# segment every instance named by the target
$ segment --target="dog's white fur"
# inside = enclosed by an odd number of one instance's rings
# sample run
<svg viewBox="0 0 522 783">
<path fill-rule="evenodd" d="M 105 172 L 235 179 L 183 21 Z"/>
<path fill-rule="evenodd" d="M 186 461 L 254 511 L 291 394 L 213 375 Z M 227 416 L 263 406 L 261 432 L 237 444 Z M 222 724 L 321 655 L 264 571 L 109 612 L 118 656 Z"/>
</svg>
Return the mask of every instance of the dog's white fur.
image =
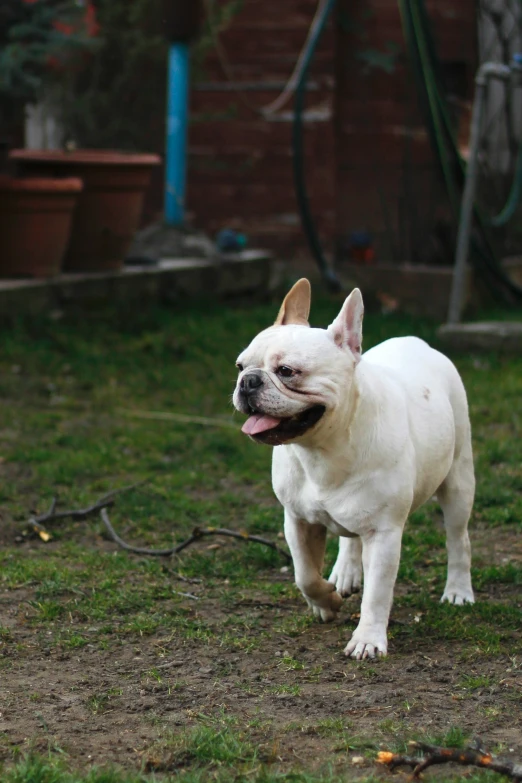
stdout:
<svg viewBox="0 0 522 783">
<path fill-rule="evenodd" d="M 274 448 L 272 478 L 275 493 L 284 508 L 284 531 L 293 559 L 296 583 L 316 616 L 327 622 L 341 609 L 342 597 L 360 589 L 364 571 L 364 585 L 360 621 L 344 652 L 357 659 L 387 654 L 387 627 L 400 556 L 402 532 L 409 514 L 435 494 L 443 510 L 447 539 L 448 575 L 442 600 L 457 604 L 474 601 L 470 573 L 470 546 L 467 529 L 475 488 L 469 417 L 465 391 L 457 370 L 450 360 L 416 337 L 391 338 L 361 356 L 363 304 L 358 288 L 351 293 L 337 318 L 326 331 L 306 326 L 310 296 L 308 281 L 299 281 L 286 298 L 275 325 L 259 334 L 237 360 L 242 367 L 233 400 L 240 411 L 240 380 L 254 370 L 267 379 L 256 395 L 255 410 L 269 416 L 288 417 L 319 403 L 327 409 L 318 423 L 301 436 Z M 326 530 L 340 536 L 339 554 L 328 582 L 322 577 Z M 277 372 L 282 365 L 300 369 L 290 381 Z"/>
</svg>

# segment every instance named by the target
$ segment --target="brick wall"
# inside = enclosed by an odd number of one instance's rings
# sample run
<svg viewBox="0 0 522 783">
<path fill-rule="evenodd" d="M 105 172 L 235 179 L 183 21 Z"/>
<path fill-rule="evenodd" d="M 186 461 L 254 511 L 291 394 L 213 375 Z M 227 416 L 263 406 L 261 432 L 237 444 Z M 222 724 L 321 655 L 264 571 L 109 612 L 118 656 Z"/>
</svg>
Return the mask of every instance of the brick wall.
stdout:
<svg viewBox="0 0 522 783">
<path fill-rule="evenodd" d="M 291 101 L 283 108 L 277 121 L 267 121 L 256 111 L 275 99 L 291 74 L 317 7 L 315 0 L 245 0 L 241 11 L 221 38 L 233 82 L 243 86 L 238 94 L 224 72 L 219 57 L 210 55 L 204 65 L 204 78 L 194 89 L 191 99 L 192 121 L 190 137 L 188 208 L 195 213 L 198 223 L 212 233 L 224 225 L 233 224 L 246 231 L 253 242 L 289 255 L 303 245 L 293 186 L 291 147 Z M 335 229 L 335 142 L 332 112 L 334 93 L 335 55 L 334 34 L 332 26 L 323 36 L 310 73 L 313 88 L 309 93 L 308 108 L 320 107 L 324 118 L 306 122 L 306 162 L 312 207 L 325 241 L 332 243 Z"/>
<path fill-rule="evenodd" d="M 437 170 L 417 107 L 412 76 L 408 68 L 396 0 L 338 0 L 336 16 L 320 42 L 309 77 L 311 81 L 307 109 L 317 111 L 306 121 L 306 171 L 312 210 L 326 248 L 343 247 L 343 238 L 355 230 L 367 229 L 374 235 L 379 256 L 398 259 L 411 256 L 439 213 L 444 211 Z M 305 246 L 298 218 L 293 184 L 291 148 L 291 100 L 276 120 L 267 120 L 257 111 L 275 98 L 292 71 L 317 7 L 317 0 L 245 0 L 230 26 L 220 37 L 227 65 L 214 52 L 209 55 L 191 97 L 191 112 L 188 205 L 198 224 L 212 234 L 230 224 L 247 232 L 253 242 L 288 256 L 301 252 Z M 428 3 L 441 56 L 467 83 L 463 90 L 470 92 L 475 65 L 475 13 L 473 0 L 432 0 Z M 393 73 L 361 61 L 361 51 L 395 53 Z"/>
</svg>

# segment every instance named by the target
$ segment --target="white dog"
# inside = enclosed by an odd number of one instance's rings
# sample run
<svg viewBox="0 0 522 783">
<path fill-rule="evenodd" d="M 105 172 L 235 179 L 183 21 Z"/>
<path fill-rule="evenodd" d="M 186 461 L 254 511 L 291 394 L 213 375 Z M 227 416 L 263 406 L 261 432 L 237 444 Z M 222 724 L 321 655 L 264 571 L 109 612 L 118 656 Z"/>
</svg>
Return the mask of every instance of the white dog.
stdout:
<svg viewBox="0 0 522 783">
<path fill-rule="evenodd" d="M 260 333 L 238 358 L 239 376 L 233 399 L 237 410 L 251 415 L 242 428 L 254 441 L 274 445 L 272 478 L 274 491 L 284 508 L 284 531 L 293 559 L 296 583 L 316 616 L 327 622 L 335 618 L 344 597 L 360 589 L 363 570 L 364 588 L 359 623 L 344 653 L 358 659 L 387 654 L 387 626 L 399 563 L 402 533 L 408 515 L 435 494 L 443 510 L 447 538 L 448 576 L 442 600 L 457 604 L 474 601 L 470 573 L 470 546 L 467 529 L 473 502 L 475 485 L 468 409 L 464 386 L 452 362 L 417 337 L 391 338 L 361 356 L 363 307 L 361 292 L 356 288 L 346 300 L 337 318 L 326 330 L 309 327 L 308 320 L 310 305 L 310 283 L 302 278 L 287 295 L 274 325 Z M 322 575 L 327 530 L 341 537 L 338 557 L 328 582 Z"/>
</svg>

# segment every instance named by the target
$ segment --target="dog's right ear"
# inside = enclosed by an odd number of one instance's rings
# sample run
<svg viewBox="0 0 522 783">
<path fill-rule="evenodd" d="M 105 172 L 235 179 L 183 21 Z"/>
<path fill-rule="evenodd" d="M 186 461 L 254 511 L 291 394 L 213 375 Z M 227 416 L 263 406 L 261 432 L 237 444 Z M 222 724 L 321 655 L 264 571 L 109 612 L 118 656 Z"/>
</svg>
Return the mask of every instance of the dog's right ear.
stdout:
<svg viewBox="0 0 522 783">
<path fill-rule="evenodd" d="M 309 326 L 308 318 L 310 310 L 311 298 L 311 289 L 310 282 L 305 278 L 298 280 L 286 296 L 282 304 L 277 317 L 274 323 L 275 326 L 293 324 Z"/>
</svg>

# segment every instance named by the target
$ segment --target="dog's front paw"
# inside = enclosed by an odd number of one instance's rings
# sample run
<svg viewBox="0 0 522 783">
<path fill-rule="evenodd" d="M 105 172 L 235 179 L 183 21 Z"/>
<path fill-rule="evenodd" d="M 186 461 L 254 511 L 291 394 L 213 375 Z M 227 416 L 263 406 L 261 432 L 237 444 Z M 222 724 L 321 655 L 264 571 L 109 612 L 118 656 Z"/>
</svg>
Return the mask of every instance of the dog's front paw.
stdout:
<svg viewBox="0 0 522 783">
<path fill-rule="evenodd" d="M 369 658 L 384 657 L 387 653 L 387 643 L 386 634 L 372 630 L 367 631 L 356 629 L 353 634 L 351 639 L 344 651 L 345 655 L 358 660 Z"/>
<path fill-rule="evenodd" d="M 337 616 L 337 611 L 326 609 L 313 605 L 311 607 L 314 617 L 325 623 L 331 622 L 335 620 Z"/>
<path fill-rule="evenodd" d="M 446 586 L 445 590 L 441 599 L 441 603 L 447 602 L 456 605 L 462 605 L 468 603 L 473 604 L 475 600 L 472 588 L 451 586 Z"/>
<path fill-rule="evenodd" d="M 307 602 L 315 616 L 323 622 L 331 622 L 336 619 L 336 617 L 342 605 L 342 598 L 335 590 L 334 586 L 332 585 L 332 592 L 323 597 L 319 603 L 305 596 Z"/>
</svg>

